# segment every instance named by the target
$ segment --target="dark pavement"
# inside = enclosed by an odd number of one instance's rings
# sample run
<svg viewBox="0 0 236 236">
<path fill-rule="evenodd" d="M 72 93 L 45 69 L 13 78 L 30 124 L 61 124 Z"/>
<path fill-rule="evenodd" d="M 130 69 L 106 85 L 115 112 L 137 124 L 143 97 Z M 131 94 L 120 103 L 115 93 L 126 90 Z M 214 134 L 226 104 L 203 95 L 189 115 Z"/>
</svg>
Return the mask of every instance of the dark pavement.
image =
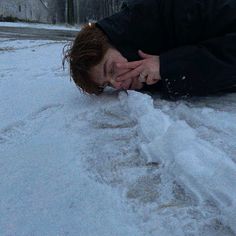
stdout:
<svg viewBox="0 0 236 236">
<path fill-rule="evenodd" d="M 10 26 L 12 27 L 6 26 L 0 26 L 0 37 L 4 38 L 31 39 L 37 39 L 56 40 L 73 40 L 79 30 L 79 28 L 78 31 L 73 30 L 55 29 L 48 29 L 38 28 L 24 27 Z"/>
</svg>

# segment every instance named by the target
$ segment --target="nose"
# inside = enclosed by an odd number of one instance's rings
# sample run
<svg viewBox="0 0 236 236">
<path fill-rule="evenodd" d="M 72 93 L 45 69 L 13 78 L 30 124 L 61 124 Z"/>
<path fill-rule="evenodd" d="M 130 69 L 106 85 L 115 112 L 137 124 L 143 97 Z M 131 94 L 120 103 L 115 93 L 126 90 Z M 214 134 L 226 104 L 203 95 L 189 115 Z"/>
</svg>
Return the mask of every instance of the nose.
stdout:
<svg viewBox="0 0 236 236">
<path fill-rule="evenodd" d="M 120 88 L 127 89 L 128 89 L 129 83 L 126 85 L 127 81 L 124 86 L 124 82 L 120 82 L 116 81 L 116 78 L 121 75 L 129 71 L 128 69 L 122 69 L 117 67 L 117 63 L 114 63 L 114 73 L 111 78 L 107 79 L 109 80 L 111 85 L 116 89 L 122 89 Z M 128 60 L 126 59 L 123 61 L 128 62 Z"/>
<path fill-rule="evenodd" d="M 123 68 L 119 68 L 117 65 L 120 63 L 115 63 L 114 68 L 115 76 L 117 76 L 117 77 L 129 71 L 131 69 Z"/>
</svg>

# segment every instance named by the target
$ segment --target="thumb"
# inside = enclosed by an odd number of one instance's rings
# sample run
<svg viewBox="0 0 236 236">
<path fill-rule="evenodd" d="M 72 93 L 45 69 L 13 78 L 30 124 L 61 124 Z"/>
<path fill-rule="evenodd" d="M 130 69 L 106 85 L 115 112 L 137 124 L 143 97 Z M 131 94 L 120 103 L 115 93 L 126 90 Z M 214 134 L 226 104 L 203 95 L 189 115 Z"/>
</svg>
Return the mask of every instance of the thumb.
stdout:
<svg viewBox="0 0 236 236">
<path fill-rule="evenodd" d="M 143 51 L 139 50 L 138 51 L 139 55 L 142 59 L 146 59 L 152 57 L 152 55 L 144 53 Z"/>
</svg>

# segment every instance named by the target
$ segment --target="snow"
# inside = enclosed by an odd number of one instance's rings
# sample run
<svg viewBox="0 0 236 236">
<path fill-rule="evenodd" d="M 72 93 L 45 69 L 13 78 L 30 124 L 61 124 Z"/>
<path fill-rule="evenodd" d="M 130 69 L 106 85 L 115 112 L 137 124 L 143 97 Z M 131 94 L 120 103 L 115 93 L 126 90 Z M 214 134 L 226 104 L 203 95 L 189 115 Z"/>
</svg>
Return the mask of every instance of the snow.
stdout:
<svg viewBox="0 0 236 236">
<path fill-rule="evenodd" d="M 235 156 L 236 150 L 234 147 L 232 151 L 232 159 L 218 147 L 214 146 L 210 143 L 198 137 L 197 131 L 187 124 L 185 120 L 170 121 L 171 118 L 166 115 L 158 108 L 154 108 L 152 100 L 150 96 L 141 96 L 137 93 L 131 93 L 130 101 L 123 101 L 123 105 L 127 107 L 127 112 L 129 111 L 134 119 L 137 119 L 138 126 L 140 126 L 140 136 L 144 134 L 148 141 L 142 144 L 142 152 L 148 161 L 153 162 L 161 163 L 165 164 L 165 168 L 170 170 L 174 177 L 187 186 L 198 195 L 198 192 L 204 193 L 211 196 L 215 200 L 225 216 L 226 220 L 236 232 L 235 221 L 236 223 L 236 190 L 235 186 L 236 174 Z M 236 115 L 231 113 L 231 117 L 227 121 L 232 121 L 231 126 L 231 132 L 236 130 Z M 202 110 L 203 114 L 213 113 L 214 110 L 206 108 Z M 226 132 L 228 125 L 225 121 L 217 124 L 225 123 L 221 126 Z M 236 137 L 234 134 L 233 141 L 236 147 Z M 199 201 L 202 201 L 202 196 L 199 196 Z"/>
<path fill-rule="evenodd" d="M 188 235 L 221 236 L 236 235 L 236 113 L 236 94 L 198 98 L 173 102 L 161 100 L 158 95 L 152 96 L 132 91 L 126 93 L 109 90 L 100 97 L 86 95 L 78 91 L 68 78 L 68 71 L 63 71 L 61 65 L 62 49 L 66 42 L 35 40 L 16 40 L 1 38 L 0 43 L 0 211 L 0 235 L 84 235 L 88 236 L 99 235 L 146 235 L 179 236 Z"/>
</svg>

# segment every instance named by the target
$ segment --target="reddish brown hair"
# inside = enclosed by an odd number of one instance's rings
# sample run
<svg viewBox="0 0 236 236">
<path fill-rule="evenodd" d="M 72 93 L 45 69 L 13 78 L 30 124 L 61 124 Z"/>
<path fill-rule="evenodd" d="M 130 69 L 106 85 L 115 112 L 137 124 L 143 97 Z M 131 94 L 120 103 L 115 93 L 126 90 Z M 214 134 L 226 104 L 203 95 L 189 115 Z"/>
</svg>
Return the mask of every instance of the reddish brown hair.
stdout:
<svg viewBox="0 0 236 236">
<path fill-rule="evenodd" d="M 97 27 L 95 23 L 90 23 L 83 26 L 83 27 L 76 37 L 73 43 L 67 45 L 64 49 L 64 53 L 63 66 L 66 60 L 69 64 L 70 70 L 70 75 L 73 80 L 77 86 L 85 92 L 98 95 L 103 91 L 98 84 L 93 81 L 90 75 L 90 69 L 101 62 L 105 54 L 110 46 L 108 40 L 107 36 Z"/>
</svg>

